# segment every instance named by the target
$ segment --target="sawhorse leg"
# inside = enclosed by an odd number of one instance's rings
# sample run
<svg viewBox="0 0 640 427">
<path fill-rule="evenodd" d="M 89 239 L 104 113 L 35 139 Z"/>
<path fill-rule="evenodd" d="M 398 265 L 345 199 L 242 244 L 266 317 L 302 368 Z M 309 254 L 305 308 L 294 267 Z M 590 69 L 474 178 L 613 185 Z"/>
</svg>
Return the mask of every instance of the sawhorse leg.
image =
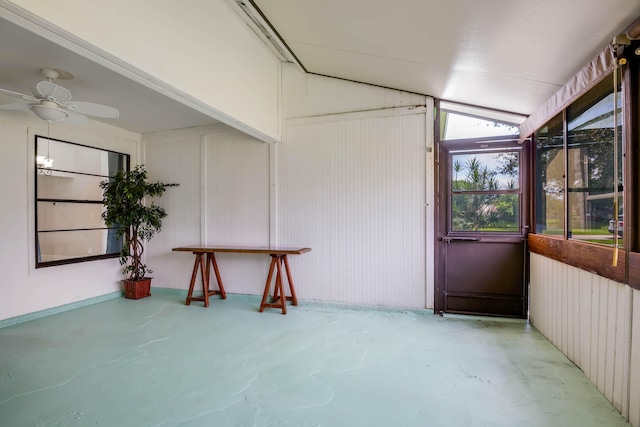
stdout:
<svg viewBox="0 0 640 427">
<path fill-rule="evenodd" d="M 206 271 L 207 277 L 207 283 L 209 283 L 210 275 L 210 266 L 213 265 L 214 271 L 218 285 L 219 290 L 209 290 L 209 295 L 214 295 L 218 294 L 221 295 L 221 299 L 226 299 L 226 294 L 221 277 L 214 253 L 210 252 L 211 253 L 207 253 L 207 267 Z"/>
<path fill-rule="evenodd" d="M 298 305 L 297 299 L 288 261 L 287 254 L 283 255 L 271 254 L 272 259 L 259 311 L 263 312 L 265 308 L 280 308 L 283 314 L 287 314 L 286 301 L 289 300 L 296 306 Z M 291 296 L 286 296 L 283 283 L 283 279 L 282 264 L 284 260 L 287 279 Z M 266 302 L 270 291 L 274 270 L 276 270 L 276 274 L 274 292 L 271 304 Z"/>
<path fill-rule="evenodd" d="M 192 273 L 188 294 L 186 300 L 186 305 L 190 305 L 191 301 L 203 301 L 205 307 L 209 307 L 209 296 L 220 294 L 222 299 L 226 299 L 226 295 L 215 257 L 213 253 L 207 253 L 206 260 L 206 264 L 203 258 L 204 253 L 194 253 L 196 257 Z M 218 284 L 220 290 L 213 290 L 209 289 L 210 265 L 214 265 L 214 270 Z M 197 277 L 198 269 L 200 269 L 202 288 L 202 296 L 194 297 L 193 294 L 195 283 Z"/>
</svg>

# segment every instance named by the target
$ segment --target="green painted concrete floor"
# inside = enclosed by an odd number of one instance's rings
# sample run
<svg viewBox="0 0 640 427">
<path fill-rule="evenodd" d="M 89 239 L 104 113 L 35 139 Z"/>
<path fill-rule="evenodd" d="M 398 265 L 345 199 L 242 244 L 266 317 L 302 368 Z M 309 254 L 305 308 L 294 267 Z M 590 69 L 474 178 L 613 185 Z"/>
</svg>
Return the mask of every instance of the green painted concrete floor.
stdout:
<svg viewBox="0 0 640 427">
<path fill-rule="evenodd" d="M 198 302 L 186 307 L 181 296 L 156 293 L 149 298 L 136 301 L 121 298 L 0 329 L 0 426 L 493 426 L 629 426 L 580 370 L 524 321 L 435 316 L 430 312 L 364 310 L 320 304 L 301 304 L 284 316 L 275 308 L 258 314 L 256 297 L 231 296 L 225 302 L 213 297 L 210 309 Z"/>
</svg>

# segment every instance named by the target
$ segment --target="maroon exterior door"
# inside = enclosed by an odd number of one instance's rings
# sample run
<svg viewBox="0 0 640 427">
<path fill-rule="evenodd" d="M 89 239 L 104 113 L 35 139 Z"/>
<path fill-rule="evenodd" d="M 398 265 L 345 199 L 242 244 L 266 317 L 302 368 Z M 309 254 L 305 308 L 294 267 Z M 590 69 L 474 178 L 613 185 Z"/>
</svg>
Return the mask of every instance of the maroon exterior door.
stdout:
<svg viewBox="0 0 640 427">
<path fill-rule="evenodd" d="M 519 145 L 512 139 L 491 138 L 487 139 L 444 141 L 440 143 L 438 154 L 438 239 L 436 243 L 436 280 L 435 311 L 441 313 L 457 313 L 527 318 L 526 262 L 527 255 L 526 244 L 529 213 L 527 192 L 528 186 L 529 142 Z"/>
</svg>

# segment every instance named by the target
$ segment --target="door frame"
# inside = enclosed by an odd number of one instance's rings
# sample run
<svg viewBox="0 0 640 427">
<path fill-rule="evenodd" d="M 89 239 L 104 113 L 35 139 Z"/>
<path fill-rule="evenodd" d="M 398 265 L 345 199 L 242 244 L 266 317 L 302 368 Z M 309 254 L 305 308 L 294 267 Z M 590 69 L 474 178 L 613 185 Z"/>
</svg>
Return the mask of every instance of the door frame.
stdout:
<svg viewBox="0 0 640 427">
<path fill-rule="evenodd" d="M 530 202 L 531 198 L 531 170 L 532 165 L 531 150 L 531 140 L 527 139 L 522 144 L 517 144 L 518 136 L 511 135 L 502 137 L 495 137 L 473 138 L 441 141 L 437 140 L 435 163 L 436 167 L 435 224 L 434 243 L 435 249 L 434 253 L 435 257 L 434 262 L 435 269 L 434 282 L 434 313 L 443 315 L 445 307 L 446 277 L 447 265 L 446 238 L 450 229 L 449 206 L 450 202 L 449 163 L 448 153 L 451 145 L 458 145 L 463 149 L 468 148 L 471 152 L 476 146 L 479 151 L 486 148 L 505 148 L 518 146 L 521 151 L 523 158 L 520 162 L 520 184 L 522 188 L 522 196 L 520 210 L 520 233 L 484 233 L 485 238 L 489 240 L 498 238 L 511 239 L 523 239 L 524 253 L 523 291 L 525 300 L 524 315 L 528 314 L 528 296 L 529 268 L 527 242 L 527 235 L 530 230 L 531 216 Z"/>
</svg>

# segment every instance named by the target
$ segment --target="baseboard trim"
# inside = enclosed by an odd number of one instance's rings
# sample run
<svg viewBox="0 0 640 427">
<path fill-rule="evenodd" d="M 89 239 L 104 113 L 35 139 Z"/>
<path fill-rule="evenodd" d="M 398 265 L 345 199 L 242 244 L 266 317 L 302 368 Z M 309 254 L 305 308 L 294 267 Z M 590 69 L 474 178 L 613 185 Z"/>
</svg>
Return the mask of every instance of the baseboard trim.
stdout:
<svg viewBox="0 0 640 427">
<path fill-rule="evenodd" d="M 423 314 L 433 314 L 433 308 L 421 308 L 411 307 L 391 306 L 360 304 L 356 304 L 333 301 L 311 300 L 302 300 L 298 299 L 299 306 L 330 307 L 358 311 L 375 311 L 398 312 L 409 312 Z M 228 300 L 237 301 L 248 301 L 254 303 L 260 304 L 262 295 L 254 294 L 238 294 L 227 291 L 226 294 Z M 188 289 L 166 288 L 156 288 L 152 287 L 151 293 L 161 294 L 181 297 L 186 299 Z M 218 295 L 210 297 L 211 300 L 217 300 L 221 298 Z M 201 295 L 202 291 L 196 290 L 193 295 Z"/>
<path fill-rule="evenodd" d="M 155 294 L 178 296 L 186 299 L 189 290 L 183 289 L 171 288 L 153 287 L 151 289 L 152 296 L 155 292 Z M 255 294 L 238 294 L 226 292 L 227 300 L 235 300 L 237 301 L 241 300 L 248 301 L 255 301 L 260 303 L 262 296 Z M 211 300 L 216 300 L 221 298 L 218 295 L 210 297 Z M 194 291 L 194 295 L 202 295 L 202 291 Z"/>
<path fill-rule="evenodd" d="M 2 320 L 0 320 L 0 329 L 6 327 L 30 321 L 95 304 L 115 299 L 124 297 L 124 293 L 121 291 L 111 293 L 39 311 Z M 380 306 L 376 305 L 358 305 L 339 302 L 335 302 L 315 300 L 301 300 L 298 304 L 302 306 L 332 307 L 350 310 L 365 311 L 369 310 L 395 312 L 413 312 L 423 314 L 433 309 L 424 309 Z M 177 296 L 186 299 L 188 291 L 184 289 L 157 287 L 151 287 L 152 298 L 154 294 Z M 236 294 L 227 292 L 227 299 L 238 301 L 250 301 L 248 302 L 259 304 L 261 300 L 261 295 L 247 294 Z M 219 297 L 212 297 L 212 299 L 219 299 Z"/>
<path fill-rule="evenodd" d="M 2 320 L 0 320 L 0 329 L 6 327 L 34 320 L 72 310 L 91 305 L 123 297 L 123 292 L 121 291 L 111 293 L 107 294 L 55 307 L 10 318 Z"/>
</svg>

